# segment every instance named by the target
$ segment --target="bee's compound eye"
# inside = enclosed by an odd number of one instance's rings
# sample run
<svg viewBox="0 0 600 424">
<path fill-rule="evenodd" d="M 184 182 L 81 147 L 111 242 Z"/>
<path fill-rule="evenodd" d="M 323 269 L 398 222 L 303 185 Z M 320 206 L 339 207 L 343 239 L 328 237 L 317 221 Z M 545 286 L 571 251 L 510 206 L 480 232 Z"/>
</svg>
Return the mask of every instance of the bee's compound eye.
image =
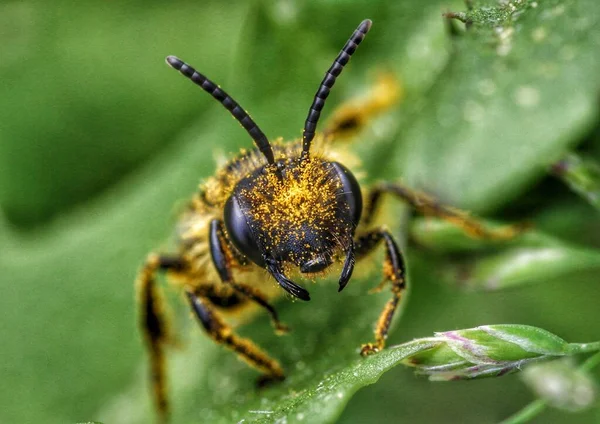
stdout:
<svg viewBox="0 0 600 424">
<path fill-rule="evenodd" d="M 224 208 L 224 223 L 229 236 L 234 245 L 241 253 L 260 266 L 264 266 L 264 261 L 255 239 L 254 235 L 248 223 L 247 218 L 240 205 L 236 196 L 232 195 L 227 201 Z"/>
<path fill-rule="evenodd" d="M 331 164 L 335 170 L 339 179 L 342 184 L 342 191 L 343 195 L 341 196 L 346 205 L 348 206 L 350 215 L 355 225 L 359 224 L 362 212 L 362 196 L 360 186 L 353 174 L 345 167 L 339 163 L 333 161 Z"/>
</svg>

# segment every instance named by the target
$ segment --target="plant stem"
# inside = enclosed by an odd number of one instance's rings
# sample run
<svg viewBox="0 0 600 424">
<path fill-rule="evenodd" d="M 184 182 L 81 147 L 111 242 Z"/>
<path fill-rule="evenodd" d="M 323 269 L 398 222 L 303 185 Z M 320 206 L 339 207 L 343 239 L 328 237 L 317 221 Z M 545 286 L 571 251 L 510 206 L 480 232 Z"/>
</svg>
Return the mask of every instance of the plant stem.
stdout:
<svg viewBox="0 0 600 424">
<path fill-rule="evenodd" d="M 589 343 L 575 343 L 569 344 L 569 354 L 571 355 L 575 354 L 584 353 L 596 352 L 600 351 L 600 342 L 593 342 Z M 586 360 L 582 366 L 583 368 L 588 361 L 592 359 L 595 355 Z"/>
<path fill-rule="evenodd" d="M 598 365 L 600 364 L 600 352 L 597 352 L 597 353 L 588 358 L 581 366 L 580 369 L 583 371 L 590 371 Z"/>
<path fill-rule="evenodd" d="M 526 406 L 516 413 L 501 422 L 500 424 L 521 424 L 529 421 L 544 411 L 547 405 L 546 401 L 541 399 L 537 399 Z M 588 358 L 580 367 L 580 370 L 585 371 L 589 371 L 600 364 L 600 352 L 597 353 Z M 600 347 L 600 342 L 595 342 L 593 343 L 589 343 L 585 345 L 585 351 L 596 350 Z"/>
<path fill-rule="evenodd" d="M 529 421 L 544 411 L 547 404 L 546 400 L 537 399 L 529 404 L 519 411 L 503 421 L 499 424 L 519 424 L 524 423 Z"/>
</svg>

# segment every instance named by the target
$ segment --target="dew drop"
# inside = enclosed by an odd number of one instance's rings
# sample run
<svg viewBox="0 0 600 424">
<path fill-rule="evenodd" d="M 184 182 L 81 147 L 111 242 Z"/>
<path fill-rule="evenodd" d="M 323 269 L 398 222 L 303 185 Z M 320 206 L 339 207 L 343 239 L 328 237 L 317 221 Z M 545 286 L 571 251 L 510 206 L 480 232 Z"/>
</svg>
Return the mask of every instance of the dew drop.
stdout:
<svg viewBox="0 0 600 424">
<path fill-rule="evenodd" d="M 466 121 L 473 123 L 479 122 L 483 117 L 485 112 L 483 107 L 478 103 L 474 101 L 470 100 L 465 103 L 463 111 L 463 116 Z"/>
<path fill-rule="evenodd" d="M 560 50 L 560 54 L 561 58 L 568 61 L 572 60 L 575 56 L 575 50 L 573 47 L 569 46 L 565 46 Z"/>
<path fill-rule="evenodd" d="M 273 11 L 278 20 L 285 23 L 289 23 L 295 21 L 297 17 L 298 13 L 298 7 L 293 0 L 281 0 L 276 3 Z"/>
<path fill-rule="evenodd" d="M 534 41 L 539 43 L 545 39 L 547 35 L 547 30 L 543 27 L 537 27 L 532 33 L 532 38 Z"/>
<path fill-rule="evenodd" d="M 558 6 L 551 10 L 553 11 L 552 12 L 553 16 L 559 16 L 565 13 L 565 7 L 564 5 L 560 5 Z"/>
<path fill-rule="evenodd" d="M 478 87 L 479 91 L 482 95 L 487 96 L 492 95 L 496 90 L 496 86 L 493 80 L 489 79 L 485 79 L 480 81 L 479 80 Z"/>
<path fill-rule="evenodd" d="M 535 106 L 539 103 L 540 99 L 540 95 L 538 90 L 530 86 L 524 86 L 519 87 L 516 91 L 515 96 L 515 100 L 518 105 L 525 108 L 530 108 Z"/>
</svg>

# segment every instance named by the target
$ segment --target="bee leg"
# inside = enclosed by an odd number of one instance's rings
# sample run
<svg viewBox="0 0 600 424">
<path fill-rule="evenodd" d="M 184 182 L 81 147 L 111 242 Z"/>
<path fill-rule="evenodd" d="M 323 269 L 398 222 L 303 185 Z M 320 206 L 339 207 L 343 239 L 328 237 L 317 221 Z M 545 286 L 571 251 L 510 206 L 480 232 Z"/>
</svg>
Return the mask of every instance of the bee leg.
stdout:
<svg viewBox="0 0 600 424">
<path fill-rule="evenodd" d="M 244 303 L 247 299 L 230 287 L 222 284 L 204 283 L 195 287 L 193 291 L 198 296 L 206 298 L 215 306 L 218 308 L 227 309 L 235 308 Z"/>
<path fill-rule="evenodd" d="M 367 225 L 370 224 L 377 211 L 378 206 L 380 202 L 382 194 L 389 193 L 401 200 L 407 203 L 418 212 L 426 216 L 433 216 L 442 219 L 455 225 L 464 231 L 469 237 L 493 240 L 508 240 L 517 236 L 530 227 L 528 223 L 519 223 L 511 225 L 506 225 L 500 228 L 486 228 L 484 224 L 477 218 L 471 216 L 468 212 L 442 204 L 437 200 L 431 196 L 421 192 L 410 189 L 398 183 L 383 182 L 376 185 L 372 188 L 367 201 L 364 216 L 363 223 Z"/>
<path fill-rule="evenodd" d="M 282 335 L 287 333 L 291 330 L 288 326 L 280 321 L 276 310 L 268 301 L 266 296 L 259 290 L 243 283 L 235 282 L 227 283 L 230 284 L 238 294 L 239 293 L 255 302 L 260 306 L 267 310 L 268 314 L 270 315 L 272 324 L 277 335 Z"/>
<path fill-rule="evenodd" d="M 223 223 L 216 219 L 211 221 L 209 239 L 212 260 L 222 282 L 230 286 L 237 292 L 253 301 L 265 309 L 269 314 L 274 327 L 277 334 L 283 334 L 289 331 L 289 328 L 284 324 L 280 322 L 277 312 L 273 306 L 268 302 L 266 297 L 260 290 L 242 283 L 235 282 L 231 273 L 231 266 L 233 255 L 227 247 L 223 230 Z"/>
<path fill-rule="evenodd" d="M 169 410 L 166 381 L 165 347 L 171 340 L 171 333 L 168 322 L 166 312 L 167 307 L 161 290 L 156 284 L 155 276 L 158 270 L 181 270 L 184 266 L 183 261 L 177 257 L 164 256 L 152 253 L 148 257 L 138 275 L 136 288 L 139 302 L 141 306 L 140 311 L 140 324 L 150 358 L 150 366 L 154 403 L 161 422 L 166 422 Z"/>
<path fill-rule="evenodd" d="M 374 117 L 390 108 L 397 103 L 402 93 L 402 88 L 396 77 L 391 74 L 381 74 L 374 85 L 370 89 L 366 97 L 348 101 L 335 109 L 325 128 L 323 133 L 327 141 L 344 141 L 358 134 Z"/>
<path fill-rule="evenodd" d="M 285 379 L 283 370 L 277 361 L 272 359 L 255 344 L 251 340 L 243 338 L 234 333 L 233 329 L 225 323 L 225 322 L 211 305 L 209 300 L 188 290 L 186 293 L 194 313 L 207 333 L 216 343 L 224 345 L 238 354 L 240 358 L 247 362 L 249 365 L 263 372 L 264 374 L 259 381 L 280 381 Z"/>
<path fill-rule="evenodd" d="M 395 312 L 401 299 L 402 295 L 406 288 L 405 273 L 405 267 L 403 257 L 396 243 L 387 229 L 379 228 L 361 235 L 357 237 L 355 244 L 356 248 L 355 252 L 357 259 L 365 256 L 376 248 L 380 242 L 384 242 L 386 252 L 383 266 L 384 278 L 384 282 L 376 289 L 381 291 L 384 283 L 389 281 L 391 285 L 392 298 L 386 304 L 377 322 L 375 332 L 375 342 L 361 345 L 361 355 L 365 356 L 371 354 L 379 352 L 384 347 L 388 332 Z"/>
</svg>

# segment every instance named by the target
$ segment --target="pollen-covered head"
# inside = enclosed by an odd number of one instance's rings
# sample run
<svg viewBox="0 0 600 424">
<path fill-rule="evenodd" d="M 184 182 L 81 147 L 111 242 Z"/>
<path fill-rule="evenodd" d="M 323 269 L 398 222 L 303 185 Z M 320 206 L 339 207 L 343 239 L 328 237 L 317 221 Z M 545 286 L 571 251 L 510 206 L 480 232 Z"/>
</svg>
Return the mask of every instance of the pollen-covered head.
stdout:
<svg viewBox="0 0 600 424">
<path fill-rule="evenodd" d="M 280 160 L 276 167 L 264 167 L 239 182 L 225 206 L 225 222 L 228 234 L 236 248 L 258 265 L 269 268 L 271 263 L 280 270 L 291 266 L 298 267 L 302 273 L 312 273 L 321 271 L 328 267 L 340 252 L 344 253 L 351 249 L 354 232 L 362 211 L 362 200 L 359 185 L 350 171 L 337 162 L 328 162 L 318 158 Z"/>
</svg>

